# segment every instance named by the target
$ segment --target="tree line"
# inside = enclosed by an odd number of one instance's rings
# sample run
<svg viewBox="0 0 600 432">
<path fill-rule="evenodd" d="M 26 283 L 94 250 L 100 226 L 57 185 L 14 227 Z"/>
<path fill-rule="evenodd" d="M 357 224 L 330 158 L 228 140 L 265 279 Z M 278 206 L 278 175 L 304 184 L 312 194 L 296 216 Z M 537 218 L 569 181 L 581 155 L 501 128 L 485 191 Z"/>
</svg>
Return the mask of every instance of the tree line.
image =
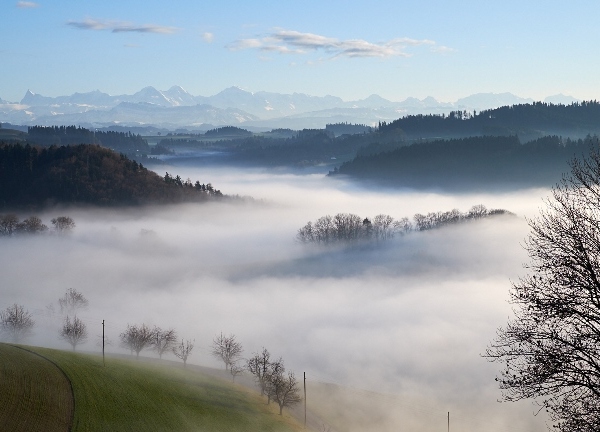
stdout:
<svg viewBox="0 0 600 432">
<path fill-rule="evenodd" d="M 59 146 L 44 147 L 16 144 L 0 143 L 0 208 L 10 209 L 19 208 L 33 209 L 56 204 L 88 204 L 102 206 L 111 206 L 200 202 L 211 198 L 224 197 L 221 193 L 212 193 L 192 187 L 184 187 L 185 182 L 171 181 L 171 175 L 162 177 L 146 168 L 141 164 L 109 149 L 93 145 Z"/>
<path fill-rule="evenodd" d="M 355 214 L 347 213 L 339 213 L 334 216 L 326 215 L 313 222 L 309 222 L 297 232 L 296 239 L 302 243 L 329 244 L 362 241 L 381 241 L 391 239 L 398 235 L 403 235 L 411 231 L 424 231 L 444 226 L 501 214 L 513 214 L 506 210 L 498 209 L 487 209 L 484 205 L 480 204 L 472 207 L 469 211 L 462 213 L 458 209 L 442 212 L 432 212 L 425 214 L 414 214 L 412 222 L 407 216 L 397 220 L 388 215 L 380 214 L 371 219 L 361 217 Z"/>
<path fill-rule="evenodd" d="M 589 136 L 584 139 L 572 140 L 554 136 L 545 137 L 523 144 L 514 136 L 484 136 L 416 143 L 408 146 L 404 146 L 382 153 L 372 152 L 368 147 L 354 158 L 331 171 L 329 175 L 346 175 L 361 181 L 372 180 L 397 186 L 454 189 L 471 189 L 475 188 L 549 186 L 559 181 L 567 163 L 574 157 L 579 157 L 593 147 L 599 145 L 598 136 Z"/>
<path fill-rule="evenodd" d="M 293 372 L 287 371 L 282 358 L 273 359 L 266 348 L 247 359 L 242 358 L 243 347 L 234 334 L 226 335 L 222 333 L 214 337 L 210 349 L 211 354 L 217 359 L 222 362 L 234 381 L 237 376 L 247 371 L 254 377 L 262 396 L 267 396 L 267 403 L 274 402 L 278 405 L 280 416 L 284 407 L 289 407 L 301 401 L 299 384 Z M 128 350 L 138 358 L 143 350 L 152 350 L 162 359 L 163 355 L 170 353 L 182 360 L 185 368 L 195 346 L 195 340 L 180 339 L 176 330 L 172 328 L 151 327 L 143 324 L 128 324 L 119 336 L 120 346 Z M 88 308 L 89 302 L 83 294 L 75 289 L 69 287 L 57 303 L 60 313 L 63 317 L 63 323 L 58 332 L 58 338 L 68 343 L 73 350 L 88 340 L 89 333 L 85 323 L 77 314 Z M 21 343 L 32 333 L 35 322 L 31 313 L 22 305 L 15 303 L 0 312 L 0 336 L 14 343 Z M 51 304 L 46 307 L 51 314 L 55 313 L 55 304 Z M 103 346 L 107 340 L 102 340 Z"/>
<path fill-rule="evenodd" d="M 459 110 L 439 115 L 409 115 L 390 122 L 380 122 L 378 129 L 380 133 L 386 133 L 400 128 L 410 138 L 454 137 L 482 135 L 507 135 L 521 132 L 544 131 L 546 135 L 551 134 L 564 134 L 569 135 L 573 133 L 600 133 L 600 103 L 594 100 L 574 103 L 569 105 L 535 102 L 531 104 L 520 104 L 475 112 L 470 112 Z"/>
<path fill-rule="evenodd" d="M 51 219 L 52 229 L 51 231 L 38 216 L 31 216 L 21 221 L 19 221 L 17 214 L 8 214 L 0 215 L 0 236 L 10 237 L 11 236 L 23 234 L 38 234 L 52 232 L 59 235 L 63 235 L 72 231 L 76 225 L 73 219 L 68 216 L 60 216 Z"/>
<path fill-rule="evenodd" d="M 96 144 L 132 156 L 140 153 L 146 155 L 150 153 L 150 148 L 146 140 L 138 134 L 133 134 L 129 132 L 104 131 L 90 130 L 85 128 L 73 126 L 32 126 L 28 128 L 28 135 L 27 140 L 32 144 L 43 146 L 60 146 L 84 144 Z"/>
</svg>

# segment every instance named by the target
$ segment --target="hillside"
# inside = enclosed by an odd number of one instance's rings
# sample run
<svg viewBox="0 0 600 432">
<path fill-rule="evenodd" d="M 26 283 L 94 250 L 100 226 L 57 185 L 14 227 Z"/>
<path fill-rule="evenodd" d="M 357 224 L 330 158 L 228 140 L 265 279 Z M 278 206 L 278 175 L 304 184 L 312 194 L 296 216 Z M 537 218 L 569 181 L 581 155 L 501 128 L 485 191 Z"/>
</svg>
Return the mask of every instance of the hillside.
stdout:
<svg viewBox="0 0 600 432">
<path fill-rule="evenodd" d="M 110 206 L 176 203 L 183 202 L 199 202 L 223 196 L 220 192 L 208 185 L 185 183 L 178 177 L 160 176 L 146 168 L 141 164 L 111 150 L 94 145 L 54 146 L 44 148 L 18 144 L 4 144 L 0 143 L 0 209 L 28 208 L 33 209 L 51 205 L 87 205 Z"/>
<path fill-rule="evenodd" d="M 68 426 L 53 419 L 56 414 L 69 414 L 68 397 L 61 397 L 62 404 L 57 404 L 55 393 L 66 394 L 60 385 L 51 385 L 49 378 L 41 384 L 36 380 L 48 370 L 58 378 L 62 370 L 72 386 L 75 407 L 72 419 L 72 432 L 83 431 L 205 431 L 289 432 L 299 431 L 302 427 L 285 414 L 282 418 L 256 394 L 235 385 L 193 370 L 128 360 L 109 358 L 103 367 L 102 357 L 34 347 L 25 347 L 28 351 L 0 343 L 0 356 L 2 368 L 0 422 L 13 421 L 10 431 L 51 431 L 68 430 Z M 18 396 L 24 392 L 33 393 L 35 402 Z M 28 418 L 31 423 L 23 424 L 23 418 Z M 56 425 L 46 429 L 45 424 Z"/>
<path fill-rule="evenodd" d="M 435 188 L 447 190 L 473 190 L 495 188 L 549 187 L 557 183 L 568 169 L 568 164 L 573 158 L 588 153 L 590 148 L 599 146 L 598 137 L 589 137 L 584 140 L 565 140 L 557 136 L 548 136 L 522 145 L 516 136 L 484 136 L 458 139 L 442 140 L 419 143 L 398 148 L 392 151 L 377 153 L 370 153 L 368 148 L 361 151 L 357 157 L 332 171 L 329 175 L 344 175 L 363 182 L 368 181 L 389 185 L 416 188 Z"/>
</svg>

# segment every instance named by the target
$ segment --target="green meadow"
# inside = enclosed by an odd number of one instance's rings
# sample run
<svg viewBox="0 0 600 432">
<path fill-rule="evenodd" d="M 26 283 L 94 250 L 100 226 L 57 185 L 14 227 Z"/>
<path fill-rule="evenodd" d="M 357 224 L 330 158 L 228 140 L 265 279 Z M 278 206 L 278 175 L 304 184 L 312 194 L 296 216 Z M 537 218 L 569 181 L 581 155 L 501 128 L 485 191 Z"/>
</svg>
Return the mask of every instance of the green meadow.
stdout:
<svg viewBox="0 0 600 432">
<path fill-rule="evenodd" d="M 266 405 L 266 400 L 252 391 L 196 370 L 128 359 L 108 358 L 104 367 L 102 357 L 36 347 L 18 347 L 0 343 L 0 423 L 6 431 L 67 431 L 71 427 L 73 431 L 215 431 L 280 432 L 301 430 L 302 426 L 290 416 L 280 416 L 273 405 Z"/>
</svg>

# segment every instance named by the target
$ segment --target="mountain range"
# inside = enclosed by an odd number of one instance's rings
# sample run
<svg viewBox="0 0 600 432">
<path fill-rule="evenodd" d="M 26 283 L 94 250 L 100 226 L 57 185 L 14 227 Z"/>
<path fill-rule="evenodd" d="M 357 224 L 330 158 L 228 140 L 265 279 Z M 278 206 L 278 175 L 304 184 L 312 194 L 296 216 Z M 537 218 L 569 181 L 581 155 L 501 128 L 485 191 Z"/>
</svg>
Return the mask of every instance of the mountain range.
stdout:
<svg viewBox="0 0 600 432">
<path fill-rule="evenodd" d="M 152 87 L 146 87 L 131 95 L 109 95 L 98 90 L 85 93 L 75 93 L 69 96 L 47 97 L 28 90 L 20 102 L 13 103 L 0 99 L 0 122 L 24 125 L 79 125 L 87 127 L 128 126 L 155 126 L 169 129 L 186 128 L 205 130 L 216 126 L 235 125 L 257 130 L 275 128 L 301 129 L 306 128 L 322 128 L 328 123 L 346 122 L 373 125 L 381 121 L 390 121 L 409 114 L 441 114 L 456 110 L 478 111 L 508 105 L 531 103 L 532 99 L 521 98 L 510 93 L 482 93 L 469 96 L 453 102 L 439 102 L 431 96 L 421 100 L 414 98 L 408 98 L 400 102 L 393 102 L 374 94 L 362 100 L 346 101 L 334 96 L 311 96 L 299 93 L 283 94 L 263 91 L 254 93 L 246 91 L 238 87 L 230 87 L 212 96 L 194 96 L 179 86 L 174 86 L 163 92 Z M 579 101 L 569 96 L 556 95 L 546 98 L 545 102 L 568 104 Z"/>
</svg>

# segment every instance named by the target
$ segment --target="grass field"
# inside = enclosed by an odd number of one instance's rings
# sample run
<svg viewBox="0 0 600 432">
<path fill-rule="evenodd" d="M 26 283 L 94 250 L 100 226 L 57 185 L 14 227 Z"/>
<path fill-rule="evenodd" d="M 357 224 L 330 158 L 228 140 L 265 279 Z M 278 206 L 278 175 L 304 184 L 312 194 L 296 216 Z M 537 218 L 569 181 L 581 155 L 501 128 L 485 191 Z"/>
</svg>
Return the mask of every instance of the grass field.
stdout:
<svg viewBox="0 0 600 432">
<path fill-rule="evenodd" d="M 49 361 L 33 353 L 8 345 L 0 344 L 0 430 L 17 432 L 40 431 L 56 432 L 69 430 L 73 412 L 73 398 L 69 382 L 59 368 Z"/>
<path fill-rule="evenodd" d="M 0 359 L 2 363 L 2 386 L 8 386 L 13 394 L 22 394 L 39 376 L 63 376 L 50 360 L 60 367 L 71 381 L 75 402 L 72 431 L 217 431 L 280 432 L 301 430 L 302 426 L 289 416 L 279 416 L 273 405 L 267 406 L 259 395 L 216 378 L 194 371 L 131 360 L 108 358 L 104 368 L 101 357 L 34 347 L 25 347 L 49 360 L 46 360 L 8 345 L 0 344 Z M 57 386 L 46 384 L 36 389 L 38 397 L 31 403 L 36 406 L 52 407 L 68 413 L 63 401 L 69 394 L 62 386 L 60 403 L 54 402 Z M 9 411 L 7 416 L 18 422 L 21 417 L 36 410 L 27 406 L 16 409 L 13 417 Z M 68 430 L 58 429 L 30 428 L 25 430 Z M 1 395 L 0 402 L 4 401 L 5 396 Z M 48 397 L 44 399 L 44 388 Z M 46 413 L 37 417 L 48 417 Z M 24 376 L 22 369 L 28 371 Z"/>
</svg>

